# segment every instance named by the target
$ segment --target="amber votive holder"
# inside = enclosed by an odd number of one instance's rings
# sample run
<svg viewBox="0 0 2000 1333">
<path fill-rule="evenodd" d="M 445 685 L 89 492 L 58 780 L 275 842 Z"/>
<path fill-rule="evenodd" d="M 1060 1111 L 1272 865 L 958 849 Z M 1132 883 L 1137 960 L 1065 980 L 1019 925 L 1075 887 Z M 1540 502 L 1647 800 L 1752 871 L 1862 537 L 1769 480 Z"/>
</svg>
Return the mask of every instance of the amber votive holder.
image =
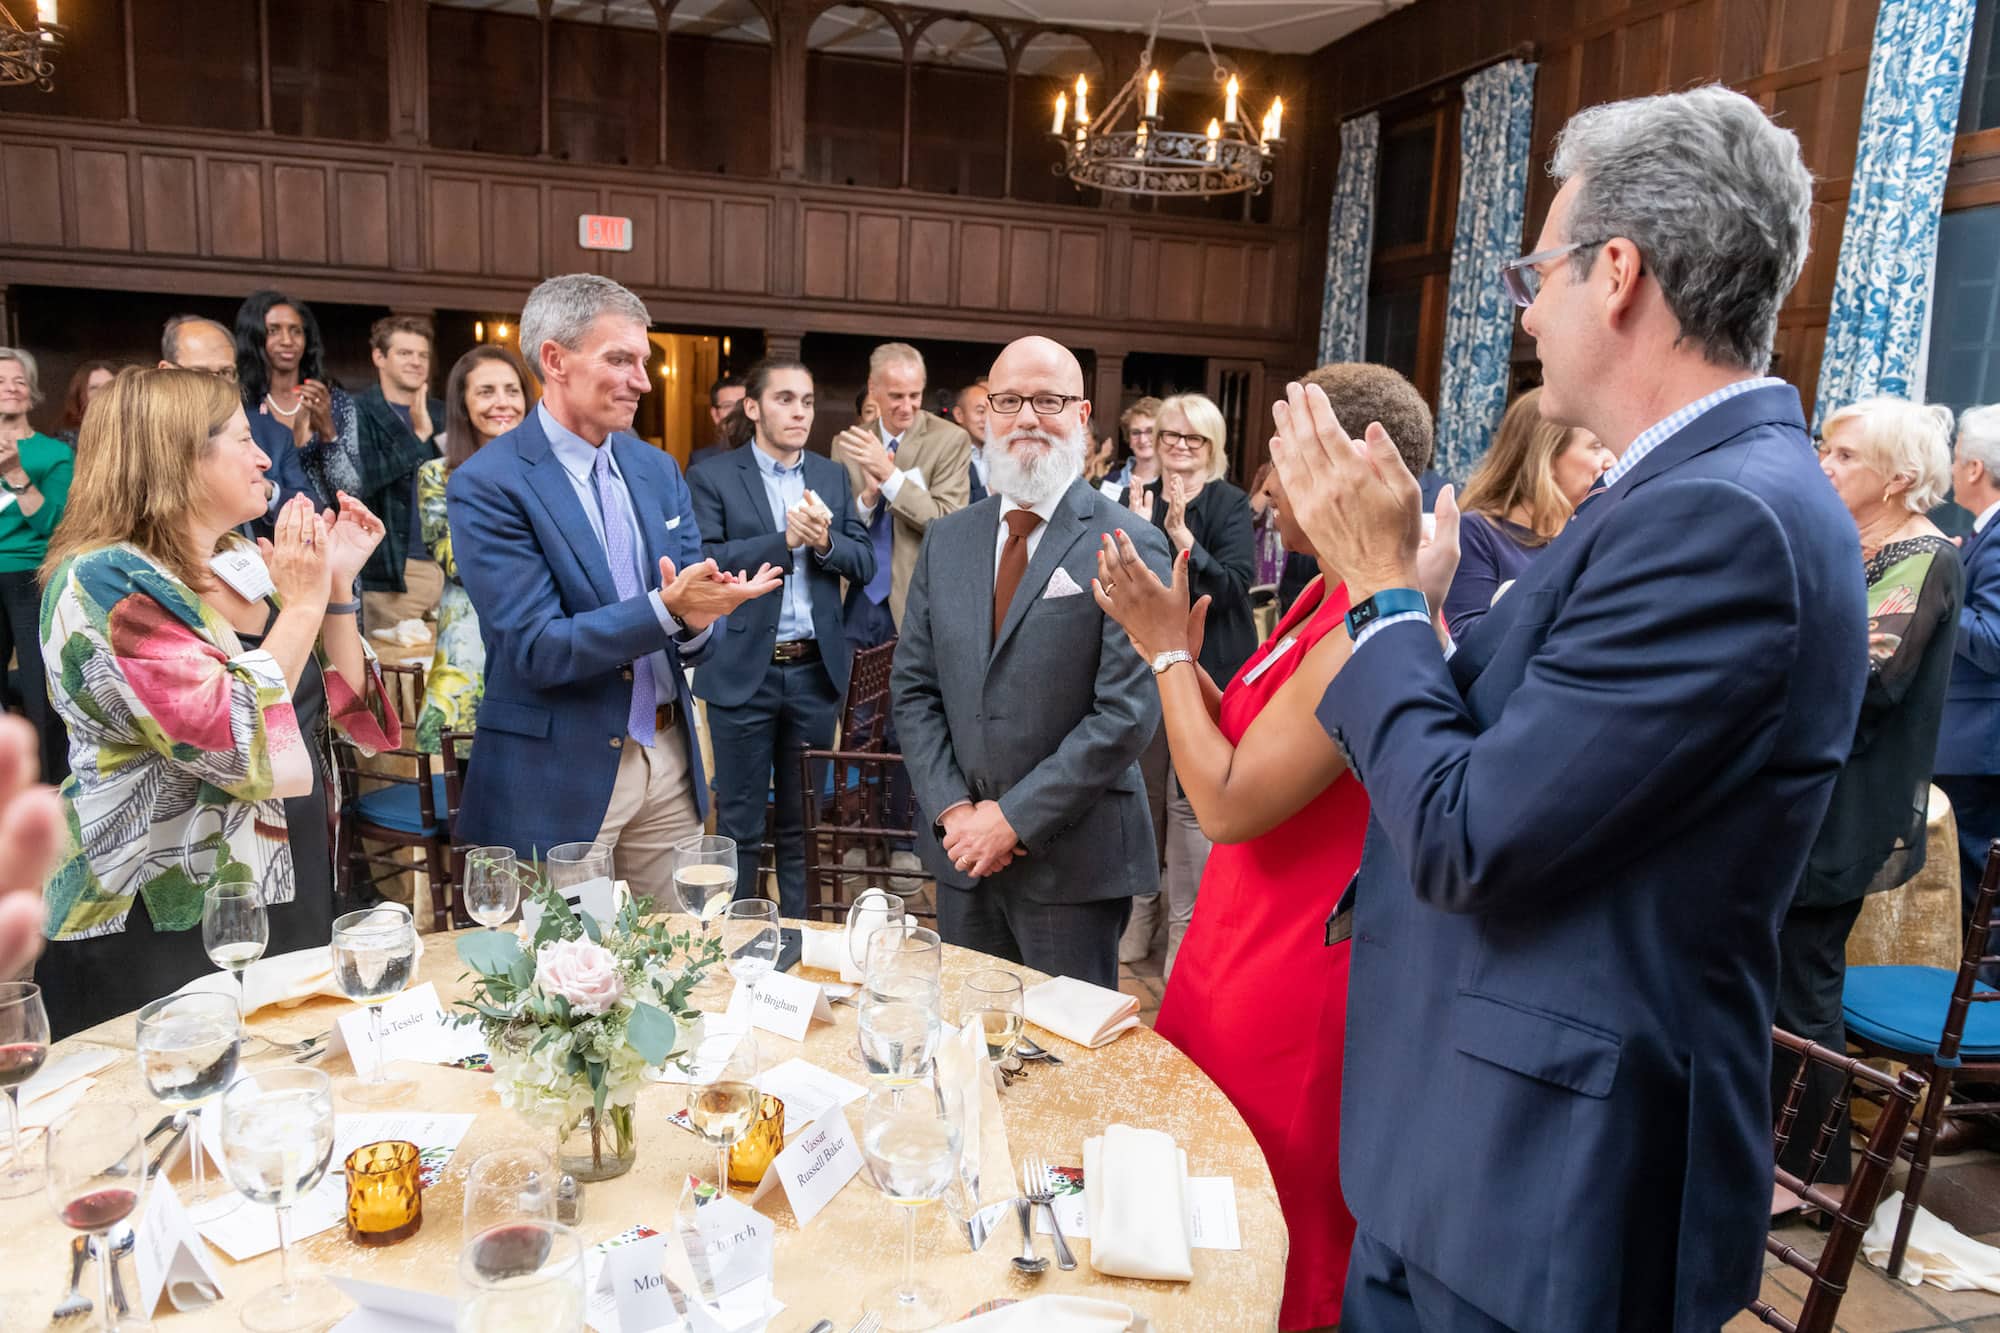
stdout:
<svg viewBox="0 0 2000 1333">
<path fill-rule="evenodd" d="M 748 1129 L 729 1149 L 728 1178 L 731 1185 L 753 1187 L 759 1184 L 784 1145 L 784 1106 L 779 1098 L 766 1094 L 761 1097 L 757 1118 Z"/>
<path fill-rule="evenodd" d="M 393 1245 L 418 1232 L 422 1222 L 420 1153 L 415 1144 L 405 1141 L 385 1141 L 359 1147 L 345 1159 L 346 1197 L 346 1237 L 366 1247 Z"/>
</svg>

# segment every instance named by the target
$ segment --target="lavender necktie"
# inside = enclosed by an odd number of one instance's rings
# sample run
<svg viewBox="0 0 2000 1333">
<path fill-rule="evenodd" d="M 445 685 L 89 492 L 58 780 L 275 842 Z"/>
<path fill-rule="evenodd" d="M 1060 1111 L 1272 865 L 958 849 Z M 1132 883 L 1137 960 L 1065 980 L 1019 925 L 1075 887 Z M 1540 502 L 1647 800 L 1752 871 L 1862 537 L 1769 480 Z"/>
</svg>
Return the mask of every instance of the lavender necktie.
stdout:
<svg viewBox="0 0 2000 1333">
<path fill-rule="evenodd" d="M 644 594 L 635 559 L 634 537 L 610 470 L 609 444 L 598 449 L 592 467 L 594 490 L 603 523 L 605 548 L 618 597 L 623 601 Z M 656 736 L 657 698 L 651 662 L 646 656 L 632 662 L 633 684 L 628 723 L 629 735 L 640 744 L 651 747 Z"/>
</svg>

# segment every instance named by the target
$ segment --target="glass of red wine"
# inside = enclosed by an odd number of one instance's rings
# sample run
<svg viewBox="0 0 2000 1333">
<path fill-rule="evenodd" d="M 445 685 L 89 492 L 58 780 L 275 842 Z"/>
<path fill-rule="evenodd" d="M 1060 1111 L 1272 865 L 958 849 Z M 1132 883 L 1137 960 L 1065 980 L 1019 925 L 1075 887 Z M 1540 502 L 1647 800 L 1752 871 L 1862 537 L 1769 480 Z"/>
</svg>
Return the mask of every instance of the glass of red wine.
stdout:
<svg viewBox="0 0 2000 1333">
<path fill-rule="evenodd" d="M 27 982 L 0 982 L 0 1087 L 6 1091 L 10 1113 L 10 1156 L 4 1171 L 0 1171 L 0 1198 L 16 1198 L 32 1193 L 42 1185 L 42 1171 L 24 1159 L 21 1137 L 19 1088 L 41 1068 L 47 1058 L 50 1031 L 39 985 Z"/>
<path fill-rule="evenodd" d="M 58 1119 L 46 1132 L 46 1194 L 64 1225 L 93 1236 L 99 1257 L 101 1329 L 105 1333 L 148 1333 L 154 1326 L 145 1320 L 118 1317 L 113 1291 L 111 1231 L 135 1212 L 145 1177 L 144 1119 L 138 1108 L 116 1103 L 83 1103 Z"/>
</svg>

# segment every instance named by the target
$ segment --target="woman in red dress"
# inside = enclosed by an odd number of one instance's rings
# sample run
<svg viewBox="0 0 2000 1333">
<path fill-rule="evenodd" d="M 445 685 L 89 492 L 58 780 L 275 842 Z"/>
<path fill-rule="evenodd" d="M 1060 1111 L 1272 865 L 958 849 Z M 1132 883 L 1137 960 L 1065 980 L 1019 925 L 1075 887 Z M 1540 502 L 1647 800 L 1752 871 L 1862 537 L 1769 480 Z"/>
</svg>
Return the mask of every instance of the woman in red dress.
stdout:
<svg viewBox="0 0 2000 1333">
<path fill-rule="evenodd" d="M 1325 943 L 1327 921 L 1360 861 L 1369 815 L 1367 797 L 1313 713 L 1352 648 L 1343 625 L 1348 595 L 1322 571 L 1224 691 L 1192 662 L 1174 664 L 1157 675 L 1173 762 L 1201 825 L 1214 842 L 1192 918 L 1155 1027 L 1211 1077 L 1244 1117 L 1272 1171 L 1290 1239 L 1280 1327 L 1289 1331 L 1337 1324 L 1355 1225 L 1342 1200 L 1337 1145 L 1350 945 Z M 1093 594 L 1146 660 L 1179 649 L 1198 655 L 1208 598 L 1188 607 L 1185 553 L 1176 559 L 1171 587 L 1151 574 L 1122 533 L 1102 549 Z M 1343 364 L 1314 373 L 1341 415 L 1383 420 L 1418 475 L 1430 461 L 1429 411 L 1406 380 L 1382 367 Z M 1264 483 L 1288 550 L 1309 553 L 1273 474 Z"/>
</svg>

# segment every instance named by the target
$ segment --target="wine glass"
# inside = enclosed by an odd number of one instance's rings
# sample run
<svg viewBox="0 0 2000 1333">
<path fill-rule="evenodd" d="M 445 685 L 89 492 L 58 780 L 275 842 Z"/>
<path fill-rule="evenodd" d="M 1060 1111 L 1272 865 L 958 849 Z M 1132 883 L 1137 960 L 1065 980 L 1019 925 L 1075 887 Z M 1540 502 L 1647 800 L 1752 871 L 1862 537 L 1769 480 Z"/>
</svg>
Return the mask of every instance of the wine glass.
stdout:
<svg viewBox="0 0 2000 1333">
<path fill-rule="evenodd" d="M 544 864 L 548 885 L 579 911 L 588 911 L 607 927 L 615 913 L 612 844 L 589 841 L 559 844 L 549 849 Z M 602 888 L 602 893 L 591 893 L 586 890 Z"/>
<path fill-rule="evenodd" d="M 757 1042 L 748 1034 L 722 1034 L 702 1038 L 685 1058 L 688 1076 L 686 1109 L 697 1132 L 717 1149 L 718 1170 L 713 1182 L 720 1193 L 728 1192 L 728 1149 L 749 1128 L 759 1113 L 761 1095 L 755 1081 L 759 1070 Z"/>
<path fill-rule="evenodd" d="M 496 929 L 511 918 L 519 905 L 524 888 L 525 874 L 518 866 L 515 852 L 509 847 L 473 847 L 465 853 L 465 903 L 468 914 L 490 930 Z"/>
<path fill-rule="evenodd" d="M 466 1177 L 462 1209 L 463 1235 L 467 1242 L 490 1230 L 523 1224 L 550 1223 L 557 1221 L 555 1190 L 557 1175 L 548 1157 L 534 1148 L 510 1147 L 486 1152 L 473 1163 Z M 498 1243 L 507 1244 L 503 1236 Z"/>
<path fill-rule="evenodd" d="M 926 1076 L 941 1038 L 938 983 L 918 975 L 883 975 L 869 982 L 862 994 L 858 1027 L 862 1061 L 871 1076 L 888 1085 L 910 1085 Z"/>
<path fill-rule="evenodd" d="M 321 1325 L 337 1296 L 329 1283 L 316 1276 L 296 1277 L 291 1270 L 287 1225 L 290 1206 L 320 1184 L 333 1153 L 334 1113 L 330 1081 L 322 1071 L 296 1068 L 262 1071 L 241 1077 L 224 1091 L 220 1107 L 225 1170 L 232 1184 L 250 1200 L 274 1207 L 280 1257 L 280 1283 L 257 1294 L 242 1309 L 242 1324 L 256 1333 L 280 1333 Z"/>
<path fill-rule="evenodd" d="M 144 1333 L 154 1326 L 142 1319 L 120 1319 L 113 1298 L 113 1247 L 109 1233 L 135 1211 L 145 1176 L 144 1120 L 136 1108 L 118 1103 L 86 1102 L 61 1117 L 47 1130 L 45 1145 L 46 1194 L 63 1224 L 94 1237 L 100 1260 L 99 1303 L 104 1333 Z"/>
<path fill-rule="evenodd" d="M 680 910 L 696 918 L 705 938 L 710 923 L 720 917 L 734 896 L 738 879 L 737 845 L 732 838 L 710 835 L 696 835 L 675 843 L 674 896 Z"/>
<path fill-rule="evenodd" d="M 722 943 L 732 976 L 744 987 L 753 987 L 774 970 L 781 949 L 778 904 L 759 898 L 728 903 L 721 920 Z"/>
<path fill-rule="evenodd" d="M 188 1211 L 191 1219 L 199 1225 L 223 1216 L 241 1206 L 241 1197 L 233 1194 L 209 1197 L 199 1117 L 203 1106 L 220 1094 L 236 1075 L 243 1033 L 237 999 L 224 993 L 198 992 L 170 996 L 149 1003 L 138 1011 L 136 1048 L 142 1075 L 151 1094 L 171 1107 L 187 1108 L 193 1192 Z"/>
<path fill-rule="evenodd" d="M 465 1242 L 457 1267 L 464 1296 L 455 1316 L 455 1333 L 582 1333 L 585 1305 L 583 1244 L 573 1230 L 548 1220 L 535 1220 L 486 1229 Z"/>
<path fill-rule="evenodd" d="M 1024 990 L 1020 976 L 1003 969 L 987 969 L 971 973 L 962 984 L 960 994 L 960 1022 L 979 1022 L 983 1032 L 989 1061 L 998 1063 L 1011 1054 L 1021 1035 L 1024 1025 Z"/>
<path fill-rule="evenodd" d="M 416 958 L 416 938 L 413 921 L 407 908 L 395 903 L 384 903 L 338 917 L 333 923 L 332 954 L 336 982 L 343 995 L 369 1008 L 373 1067 L 365 1077 L 343 1085 L 343 1096 L 360 1104 L 379 1104 L 401 1100 L 415 1086 L 408 1081 L 392 1082 L 386 1079 L 387 1060 L 380 1011 L 381 1004 L 403 991 L 410 980 Z"/>
<path fill-rule="evenodd" d="M 204 947 L 212 962 L 231 973 L 237 982 L 242 1010 L 248 1012 L 245 974 L 250 965 L 262 956 L 268 944 L 268 916 L 258 885 L 247 882 L 230 882 L 213 885 L 203 894 L 202 931 Z"/>
<path fill-rule="evenodd" d="M 942 947 L 940 937 L 935 930 L 915 925 L 906 917 L 902 922 L 881 927 L 872 934 L 867 945 L 864 978 L 871 987 L 878 978 L 889 976 L 916 976 L 941 986 L 942 968 Z"/>
<path fill-rule="evenodd" d="M 858 894 L 849 908 L 846 937 L 851 960 L 855 969 L 865 971 L 868 943 L 873 934 L 883 926 L 902 923 L 906 920 L 906 903 L 904 897 L 882 888 L 871 887 Z"/>
<path fill-rule="evenodd" d="M 917 1281 L 915 1263 L 917 1210 L 942 1198 L 956 1176 L 962 1148 L 962 1117 L 953 1107 L 953 1095 L 930 1085 L 873 1088 L 864 1106 L 861 1151 L 875 1184 L 892 1203 L 903 1205 L 905 1221 L 905 1260 L 901 1284 L 876 1293 L 866 1305 L 881 1315 L 883 1329 L 908 1331 L 934 1328 L 950 1315 L 942 1291 Z"/>
<path fill-rule="evenodd" d="M 46 1059 L 50 1042 L 50 1031 L 40 986 L 29 982 L 0 982 L 0 1087 L 5 1089 L 10 1108 L 10 1157 L 5 1171 L 0 1173 L 0 1198 L 16 1198 L 32 1193 L 42 1185 L 43 1172 L 25 1162 L 21 1138 L 19 1088 L 41 1068 Z"/>
</svg>

